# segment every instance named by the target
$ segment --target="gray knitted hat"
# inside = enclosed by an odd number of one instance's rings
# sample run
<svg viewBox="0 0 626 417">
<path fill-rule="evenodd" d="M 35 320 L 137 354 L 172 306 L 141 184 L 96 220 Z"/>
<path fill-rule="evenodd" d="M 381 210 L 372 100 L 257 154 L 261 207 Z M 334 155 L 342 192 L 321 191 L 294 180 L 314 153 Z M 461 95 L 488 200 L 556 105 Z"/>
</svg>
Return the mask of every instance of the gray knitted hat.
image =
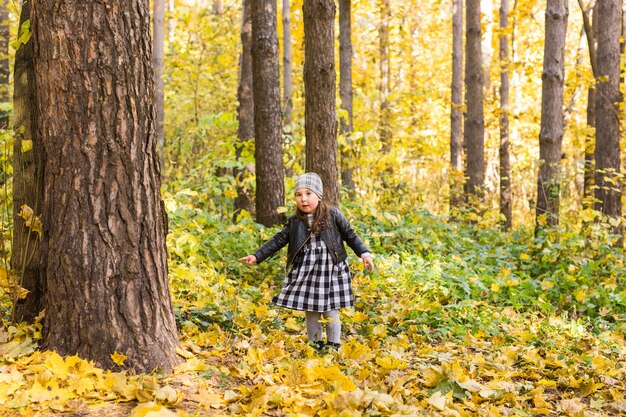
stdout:
<svg viewBox="0 0 626 417">
<path fill-rule="evenodd" d="M 314 173 L 306 173 L 297 177 L 295 183 L 295 190 L 303 188 L 309 189 L 319 196 L 321 200 L 323 197 L 323 186 L 322 181 L 318 174 Z"/>
</svg>

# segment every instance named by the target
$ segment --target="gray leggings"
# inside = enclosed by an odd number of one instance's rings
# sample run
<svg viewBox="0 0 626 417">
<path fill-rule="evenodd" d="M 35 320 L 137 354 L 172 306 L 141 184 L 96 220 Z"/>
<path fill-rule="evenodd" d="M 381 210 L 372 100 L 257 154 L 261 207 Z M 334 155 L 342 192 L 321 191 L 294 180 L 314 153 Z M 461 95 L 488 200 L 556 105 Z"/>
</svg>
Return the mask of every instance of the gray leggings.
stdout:
<svg viewBox="0 0 626 417">
<path fill-rule="evenodd" d="M 317 312 L 306 311 L 306 322 L 308 338 L 314 342 L 322 340 L 322 332 L 321 325 L 319 321 L 322 316 L 326 320 L 328 320 L 325 325 L 326 330 L 327 342 L 340 343 L 341 327 L 338 310 L 331 310 L 323 313 Z"/>
</svg>

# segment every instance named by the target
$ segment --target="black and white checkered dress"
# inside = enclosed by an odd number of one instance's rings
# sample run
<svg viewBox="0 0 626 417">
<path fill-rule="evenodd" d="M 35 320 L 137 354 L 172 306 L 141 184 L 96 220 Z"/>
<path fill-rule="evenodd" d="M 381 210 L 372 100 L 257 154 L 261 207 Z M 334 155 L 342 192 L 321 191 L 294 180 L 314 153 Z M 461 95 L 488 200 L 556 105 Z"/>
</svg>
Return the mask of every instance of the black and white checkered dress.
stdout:
<svg viewBox="0 0 626 417">
<path fill-rule="evenodd" d="M 309 240 L 295 258 L 291 269 L 285 278 L 281 292 L 272 298 L 272 302 L 278 306 L 298 310 L 324 312 L 354 305 L 354 298 L 351 285 L 351 274 L 347 262 L 343 261 L 335 266 L 332 256 L 320 236 L 312 235 Z"/>
</svg>

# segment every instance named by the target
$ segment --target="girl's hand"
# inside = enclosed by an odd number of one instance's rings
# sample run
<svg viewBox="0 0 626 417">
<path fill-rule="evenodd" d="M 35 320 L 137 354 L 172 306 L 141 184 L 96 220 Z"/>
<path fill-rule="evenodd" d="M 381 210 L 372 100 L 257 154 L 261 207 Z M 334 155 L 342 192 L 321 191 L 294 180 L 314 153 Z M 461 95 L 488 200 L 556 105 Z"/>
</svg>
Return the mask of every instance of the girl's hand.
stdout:
<svg viewBox="0 0 626 417">
<path fill-rule="evenodd" d="M 254 265 L 257 261 L 257 259 L 255 255 L 249 255 L 239 259 L 239 261 L 245 262 L 248 266 L 250 266 Z"/>
<path fill-rule="evenodd" d="M 366 256 L 362 258 L 364 269 L 370 272 L 373 272 L 374 270 L 374 265 L 373 260 L 371 256 Z"/>
</svg>

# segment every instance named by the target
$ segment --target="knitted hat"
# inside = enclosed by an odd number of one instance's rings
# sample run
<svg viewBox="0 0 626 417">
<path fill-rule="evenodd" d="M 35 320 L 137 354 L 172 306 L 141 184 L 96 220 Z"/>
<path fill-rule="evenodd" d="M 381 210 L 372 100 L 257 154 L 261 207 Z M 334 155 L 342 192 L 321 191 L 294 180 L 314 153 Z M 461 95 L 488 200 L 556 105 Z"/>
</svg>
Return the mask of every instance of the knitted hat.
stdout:
<svg viewBox="0 0 626 417">
<path fill-rule="evenodd" d="M 309 189 L 319 196 L 321 200 L 323 196 L 323 186 L 322 181 L 318 174 L 314 173 L 306 173 L 297 177 L 295 183 L 295 190 L 303 188 Z"/>
</svg>

